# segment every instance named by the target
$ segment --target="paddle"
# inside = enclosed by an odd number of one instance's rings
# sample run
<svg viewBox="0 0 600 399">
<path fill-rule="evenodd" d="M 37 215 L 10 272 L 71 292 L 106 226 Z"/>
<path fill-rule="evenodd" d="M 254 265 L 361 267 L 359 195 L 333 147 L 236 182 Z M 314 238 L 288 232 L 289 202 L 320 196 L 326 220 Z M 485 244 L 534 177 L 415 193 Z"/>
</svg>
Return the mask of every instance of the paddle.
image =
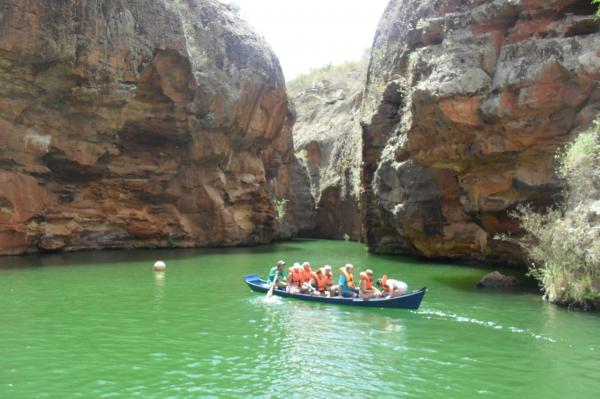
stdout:
<svg viewBox="0 0 600 399">
<path fill-rule="evenodd" d="M 276 270 L 274 279 L 269 290 L 266 295 L 266 298 L 270 298 L 273 294 L 273 291 L 276 285 L 277 279 L 279 274 L 280 273 Z"/>
</svg>

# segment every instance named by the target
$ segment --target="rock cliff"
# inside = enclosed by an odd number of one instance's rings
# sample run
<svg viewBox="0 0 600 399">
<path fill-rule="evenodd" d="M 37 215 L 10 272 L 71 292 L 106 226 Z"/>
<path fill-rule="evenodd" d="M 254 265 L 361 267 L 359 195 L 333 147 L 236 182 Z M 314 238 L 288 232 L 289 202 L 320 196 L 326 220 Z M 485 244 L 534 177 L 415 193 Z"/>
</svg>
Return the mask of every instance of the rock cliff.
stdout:
<svg viewBox="0 0 600 399">
<path fill-rule="evenodd" d="M 313 82 L 309 79 L 309 87 L 300 90 L 291 97 L 297 113 L 297 118 L 293 129 L 295 155 L 298 162 L 299 172 L 309 184 L 312 201 L 303 201 L 309 223 L 301 229 L 301 233 L 324 238 L 360 240 L 362 228 L 359 208 L 360 190 L 361 144 L 360 112 L 366 67 L 365 63 L 361 62 L 333 68 L 337 76 L 336 80 L 318 79 Z M 301 186 L 301 179 L 295 179 L 297 188 Z"/>
<path fill-rule="evenodd" d="M 494 239 L 495 234 L 517 230 L 518 225 L 506 215 L 516 204 L 528 202 L 541 207 L 559 199 L 563 185 L 554 172 L 554 154 L 578 130 L 589 125 L 600 109 L 600 21 L 594 17 L 595 7 L 585 0 L 391 0 L 381 21 L 374 41 L 363 107 L 366 120 L 363 126 L 363 202 L 366 239 L 370 249 L 379 252 L 403 253 L 426 256 L 513 261 L 521 261 L 521 253 L 515 246 Z"/>
<path fill-rule="evenodd" d="M 227 7 L 214 0 L 104 0 L 78 1 L 6 0 L 0 3 L 0 254 L 9 254 L 47 250 L 158 246 L 197 246 L 251 244 L 271 241 L 278 228 L 273 199 L 287 196 L 292 152 L 290 117 L 282 72 L 275 56 L 264 42 Z"/>
</svg>

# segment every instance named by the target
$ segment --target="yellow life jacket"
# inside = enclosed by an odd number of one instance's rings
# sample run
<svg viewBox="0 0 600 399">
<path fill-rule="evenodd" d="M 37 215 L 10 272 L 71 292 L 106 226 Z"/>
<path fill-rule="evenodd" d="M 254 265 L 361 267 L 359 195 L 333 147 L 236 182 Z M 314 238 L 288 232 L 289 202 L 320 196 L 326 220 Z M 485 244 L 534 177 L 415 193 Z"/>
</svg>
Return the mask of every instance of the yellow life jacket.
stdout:
<svg viewBox="0 0 600 399">
<path fill-rule="evenodd" d="M 350 288 L 354 288 L 355 286 L 354 278 L 352 273 L 348 273 L 346 269 L 346 268 L 343 267 L 339 269 L 344 275 L 346 279 L 347 286 Z"/>
</svg>

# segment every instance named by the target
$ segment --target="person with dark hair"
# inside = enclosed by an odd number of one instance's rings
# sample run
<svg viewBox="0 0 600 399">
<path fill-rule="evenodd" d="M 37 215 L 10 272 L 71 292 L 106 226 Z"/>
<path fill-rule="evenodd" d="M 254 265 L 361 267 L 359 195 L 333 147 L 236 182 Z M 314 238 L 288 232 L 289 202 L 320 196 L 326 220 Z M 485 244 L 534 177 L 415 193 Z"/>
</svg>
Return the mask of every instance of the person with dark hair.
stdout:
<svg viewBox="0 0 600 399">
<path fill-rule="evenodd" d="M 383 293 L 388 295 L 389 298 L 391 298 L 405 294 L 409 288 L 405 282 L 393 279 L 388 279 L 387 275 L 383 275 L 383 277 L 377 280 L 377 285 L 382 289 Z"/>
<path fill-rule="evenodd" d="M 312 277 L 309 283 L 312 288 L 311 295 L 329 296 L 325 289 L 325 280 L 322 268 L 318 268 L 312 272 Z"/>
<path fill-rule="evenodd" d="M 267 283 L 272 284 L 276 280 L 275 288 L 280 289 L 285 289 L 287 286 L 286 278 L 283 270 L 285 266 L 285 261 L 281 260 L 277 264 L 277 265 L 271 268 L 268 278 Z"/>
</svg>

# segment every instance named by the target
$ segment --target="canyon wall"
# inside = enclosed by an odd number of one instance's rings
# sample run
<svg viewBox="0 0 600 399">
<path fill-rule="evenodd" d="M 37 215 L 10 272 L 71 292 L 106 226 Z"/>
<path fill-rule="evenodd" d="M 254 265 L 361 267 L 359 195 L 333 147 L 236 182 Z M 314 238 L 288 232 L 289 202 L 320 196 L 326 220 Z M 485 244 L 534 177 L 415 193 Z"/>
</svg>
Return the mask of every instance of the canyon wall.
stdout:
<svg viewBox="0 0 600 399">
<path fill-rule="evenodd" d="M 556 151 L 583 127 L 589 126 L 600 109 L 600 22 L 594 15 L 596 7 L 587 0 L 391 0 L 376 32 L 363 103 L 363 218 L 367 244 L 372 251 L 434 257 L 521 262 L 523 257 L 517 247 L 496 238 L 499 233 L 518 232 L 518 224 L 507 215 L 518 205 L 526 202 L 543 208 L 561 199 L 563 184 L 554 173 Z"/>
<path fill-rule="evenodd" d="M 345 76 L 336 82 L 325 80 L 319 80 L 290 98 L 296 107 L 297 117 L 294 127 L 294 150 L 300 172 L 308 184 L 311 201 L 303 201 L 306 216 L 311 222 L 300 230 L 300 234 L 323 238 L 360 240 L 362 230 L 359 206 L 360 192 L 361 142 L 360 113 L 364 83 L 364 69 L 362 62 L 355 67 L 340 72 Z M 301 178 L 294 180 L 296 187 L 304 185 Z"/>
<path fill-rule="evenodd" d="M 267 243 L 279 233 L 274 200 L 288 196 L 292 154 L 291 121 L 283 77 L 278 61 L 265 42 L 227 7 L 214 0 L 106 0 L 78 1 L 6 0 L 0 3 L 0 254 L 13 254 L 46 250 L 72 250 L 96 248 L 175 247 Z"/>
</svg>

